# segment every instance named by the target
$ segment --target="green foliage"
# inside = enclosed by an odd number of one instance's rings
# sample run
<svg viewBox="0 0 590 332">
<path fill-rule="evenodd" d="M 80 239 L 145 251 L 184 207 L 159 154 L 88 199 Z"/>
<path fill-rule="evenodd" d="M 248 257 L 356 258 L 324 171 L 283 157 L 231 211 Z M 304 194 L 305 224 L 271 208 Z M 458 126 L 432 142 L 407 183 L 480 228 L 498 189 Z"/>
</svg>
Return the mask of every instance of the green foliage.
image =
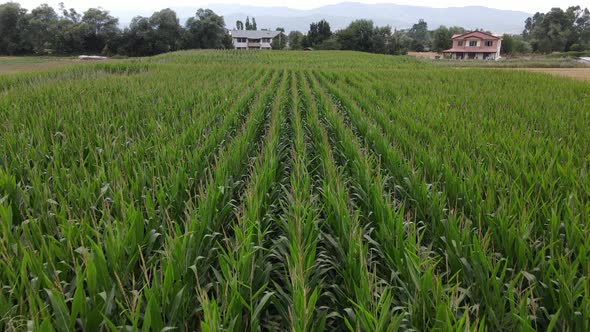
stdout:
<svg viewBox="0 0 590 332">
<path fill-rule="evenodd" d="M 245 30 L 257 30 L 257 26 L 256 21 L 254 17 L 252 18 L 252 22 L 250 22 L 250 18 L 248 16 L 246 19 L 245 26 Z M 244 30 L 242 29 L 237 29 L 240 30 Z"/>
<path fill-rule="evenodd" d="M 156 12 L 150 17 L 149 22 L 152 28 L 151 39 L 153 49 L 152 50 L 152 54 L 158 54 L 173 51 L 179 49 L 179 45 L 182 32 L 183 32 L 179 23 L 179 19 L 174 11 L 168 8 L 160 11 Z M 203 20 L 199 14 L 197 11 L 197 16 Z"/>
<path fill-rule="evenodd" d="M 556 52 L 573 51 L 572 46 L 576 45 L 576 50 L 586 49 L 590 48 L 590 12 L 587 7 L 583 9 L 579 6 L 571 6 L 564 10 L 560 8 L 552 8 L 548 13 L 541 13 L 537 12 L 534 16 L 528 18 L 525 23 L 525 28 L 522 36 L 531 44 L 533 51 L 545 53 Z"/>
<path fill-rule="evenodd" d="M 286 48 L 288 43 L 288 38 L 282 32 L 281 34 L 277 36 L 274 38 L 273 39 L 271 43 L 271 46 L 273 50 L 281 50 Z"/>
<path fill-rule="evenodd" d="M 432 50 L 435 52 L 441 52 L 448 49 L 452 48 L 452 34 L 446 26 L 440 26 L 439 28 L 433 31 L 432 35 Z"/>
<path fill-rule="evenodd" d="M 61 3 L 59 15 L 52 7 L 44 4 L 28 12 L 15 3 L 7 3 L 0 6 L 0 54 L 79 54 L 86 53 L 93 54 L 137 56 L 153 55 L 188 48 L 233 48 L 231 37 L 226 33 L 224 19 L 208 9 L 199 9 L 195 16 L 188 19 L 185 28 L 180 26 L 179 19 L 174 11 L 168 8 L 153 13 L 149 18 L 140 16 L 133 18 L 129 26 L 121 31 L 118 26 L 118 19 L 110 15 L 108 11 L 98 8 L 91 8 L 81 14 L 72 9 L 66 10 Z"/>
<path fill-rule="evenodd" d="M 512 55 L 517 54 L 524 54 L 531 53 L 532 51 L 531 45 L 523 39 L 523 37 L 519 35 L 504 34 L 502 37 L 501 54 L 508 54 Z"/>
<path fill-rule="evenodd" d="M 225 28 L 225 23 L 223 17 L 219 16 L 209 9 L 199 9 L 194 17 L 189 18 L 186 23 L 186 28 L 183 39 L 183 48 L 188 49 L 202 48 L 207 49 L 213 49 L 228 48 L 227 35 Z"/>
<path fill-rule="evenodd" d="M 413 40 L 410 46 L 410 50 L 420 52 L 430 49 L 430 41 L 428 29 L 428 24 L 424 20 L 420 19 L 418 23 L 414 24 L 408 31 L 408 36 Z"/>
<path fill-rule="evenodd" d="M 316 23 L 315 22 L 310 24 L 310 28 L 307 35 L 309 47 L 316 47 L 321 44 L 332 36 L 332 32 L 329 23 L 323 19 Z"/>
<path fill-rule="evenodd" d="M 27 24 L 26 19 L 26 9 L 21 8 L 20 4 L 13 2 L 10 2 L 0 5 L 0 54 L 5 54 L 12 55 L 25 52 L 27 48 L 26 41 L 23 37 L 24 33 L 24 28 Z"/>
<path fill-rule="evenodd" d="M 57 27 L 58 16 L 54 9 L 46 4 L 44 4 L 31 11 L 27 18 L 28 39 L 33 50 L 36 54 L 42 54 L 51 53 L 51 50 L 55 50 L 56 44 L 55 36 L 58 32 Z"/>
<path fill-rule="evenodd" d="M 373 44 L 372 40 L 374 32 L 374 25 L 372 20 L 355 20 L 346 28 L 338 31 L 337 36 L 338 41 L 344 50 L 352 50 L 366 52 L 371 52 Z"/>
<path fill-rule="evenodd" d="M 343 48 L 336 38 L 330 38 L 328 39 L 323 41 L 321 44 L 317 45 L 317 49 L 322 50 L 339 50 Z"/>
<path fill-rule="evenodd" d="M 347 28 L 337 31 L 333 37 L 318 45 L 318 49 L 332 49 L 353 50 L 373 53 L 399 55 L 406 54 L 408 50 L 415 50 L 417 41 L 411 35 L 416 37 L 416 34 L 411 34 L 407 31 L 392 31 L 390 26 L 379 27 L 374 25 L 372 21 L 368 20 L 358 20 L 352 22 Z M 420 24 L 426 24 L 422 20 Z M 421 51 L 424 48 L 420 47 Z"/>
<path fill-rule="evenodd" d="M 118 23 L 118 19 L 110 15 L 108 11 L 98 8 L 89 8 L 82 16 L 80 26 L 83 32 L 82 35 L 82 44 L 85 50 L 94 54 L 110 54 L 114 51 L 116 51 L 116 47 L 112 44 L 119 32 Z"/>
<path fill-rule="evenodd" d="M 288 39 L 289 49 L 294 50 L 300 50 L 304 48 L 303 42 L 304 40 L 304 36 L 301 32 L 297 31 L 291 31 L 288 36 Z"/>
<path fill-rule="evenodd" d="M 590 184 L 588 177 L 590 86 L 582 82 L 518 71 L 440 68 L 416 59 L 352 52 L 254 52 L 212 50 L 173 52 L 153 57 L 65 68 L 48 72 L 0 76 L 0 330 L 83 331 L 117 330 L 150 331 L 190 330 L 217 331 L 281 330 L 300 331 L 494 330 L 589 330 L 590 292 L 588 287 Z M 150 24 L 149 20 L 137 19 L 137 25 Z"/>
<path fill-rule="evenodd" d="M 155 13 L 149 18 L 138 16 L 133 19 L 128 29 L 123 32 L 122 40 L 122 44 L 120 48 L 120 53 L 127 54 L 132 56 L 151 55 L 172 51 L 180 48 L 182 30 L 175 12 L 169 9 L 164 9 Z"/>
<path fill-rule="evenodd" d="M 452 40 L 453 35 L 466 33 L 464 29 L 460 27 L 452 27 L 448 28 L 444 26 L 440 26 L 439 28 L 431 32 L 432 45 L 431 50 L 435 52 L 441 52 L 448 49 L 452 48 L 453 45 Z"/>
</svg>

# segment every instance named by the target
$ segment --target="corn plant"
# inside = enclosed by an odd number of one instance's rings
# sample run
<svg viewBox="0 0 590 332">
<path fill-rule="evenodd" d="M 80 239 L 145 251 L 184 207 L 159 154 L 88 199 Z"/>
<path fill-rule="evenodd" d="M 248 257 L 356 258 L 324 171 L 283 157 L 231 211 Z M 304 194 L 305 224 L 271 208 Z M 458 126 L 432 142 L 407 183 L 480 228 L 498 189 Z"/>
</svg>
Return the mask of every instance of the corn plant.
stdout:
<svg viewBox="0 0 590 332">
<path fill-rule="evenodd" d="M 235 50 L 184 51 L 111 63 L 83 64 L 40 72 L 0 75 L 0 330 L 81 331 L 131 330 L 154 331 L 343 331 L 449 330 L 590 331 L 590 177 L 590 84 L 530 72 L 444 68 L 409 58 L 349 52 L 247 52 Z"/>
</svg>

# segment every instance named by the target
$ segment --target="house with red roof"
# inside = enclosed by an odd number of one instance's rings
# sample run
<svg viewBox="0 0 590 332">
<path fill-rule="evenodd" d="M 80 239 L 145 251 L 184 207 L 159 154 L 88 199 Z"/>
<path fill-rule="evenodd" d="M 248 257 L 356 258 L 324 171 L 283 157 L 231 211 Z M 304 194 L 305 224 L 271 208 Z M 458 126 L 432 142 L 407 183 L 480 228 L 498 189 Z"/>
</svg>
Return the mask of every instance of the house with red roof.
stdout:
<svg viewBox="0 0 590 332">
<path fill-rule="evenodd" d="M 484 32 L 476 31 L 466 33 L 452 36 L 453 44 L 453 48 L 443 51 L 445 58 L 465 60 L 469 59 L 476 60 L 499 60 L 502 40 L 501 38 Z"/>
</svg>

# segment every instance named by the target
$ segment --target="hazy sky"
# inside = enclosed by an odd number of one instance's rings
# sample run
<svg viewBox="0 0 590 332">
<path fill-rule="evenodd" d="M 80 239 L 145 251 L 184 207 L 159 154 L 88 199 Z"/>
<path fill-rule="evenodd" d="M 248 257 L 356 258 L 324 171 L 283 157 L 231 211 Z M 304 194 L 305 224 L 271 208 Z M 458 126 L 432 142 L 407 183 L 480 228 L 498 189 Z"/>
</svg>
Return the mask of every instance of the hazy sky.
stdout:
<svg viewBox="0 0 590 332">
<path fill-rule="evenodd" d="M 218 3 L 224 4 L 233 3 L 240 3 L 244 5 L 269 6 L 285 6 L 300 9 L 309 9 L 328 4 L 332 4 L 346 1 L 351 2 L 376 3 L 392 3 L 434 7 L 448 7 L 459 6 L 478 5 L 501 9 L 521 10 L 532 13 L 539 11 L 547 11 L 553 7 L 560 7 L 564 8 L 571 5 L 579 5 L 583 7 L 590 7 L 590 0 L 468 0 L 393 0 L 389 1 L 385 0 L 380 1 L 376 0 L 293 0 L 276 1 L 262 0 L 250 0 L 242 2 L 233 0 L 178 0 L 156 1 L 134 0 L 62 0 L 68 8 L 73 7 L 80 10 L 92 7 L 102 7 L 109 10 L 154 10 L 169 7 L 178 7 L 182 6 L 197 7 L 205 7 L 209 4 Z M 12 0 L 20 3 L 27 9 L 33 8 L 42 3 L 48 3 L 56 8 L 60 1 L 26 0 Z M 0 0 L 1 3 L 9 0 Z"/>
</svg>

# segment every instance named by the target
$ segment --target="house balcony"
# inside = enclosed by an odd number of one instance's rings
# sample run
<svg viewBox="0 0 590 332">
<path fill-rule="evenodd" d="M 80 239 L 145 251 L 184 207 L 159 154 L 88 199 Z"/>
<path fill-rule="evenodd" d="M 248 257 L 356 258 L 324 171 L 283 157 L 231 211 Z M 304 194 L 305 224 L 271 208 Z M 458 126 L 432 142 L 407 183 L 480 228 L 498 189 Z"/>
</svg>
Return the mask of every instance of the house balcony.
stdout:
<svg viewBox="0 0 590 332">
<path fill-rule="evenodd" d="M 253 48 L 259 48 L 261 45 L 261 43 L 249 42 L 248 45 L 248 47 Z"/>
<path fill-rule="evenodd" d="M 444 51 L 447 52 L 455 52 L 476 53 L 495 53 L 499 50 L 497 46 L 490 46 L 492 47 L 486 46 L 454 46 L 452 49 Z"/>
</svg>

